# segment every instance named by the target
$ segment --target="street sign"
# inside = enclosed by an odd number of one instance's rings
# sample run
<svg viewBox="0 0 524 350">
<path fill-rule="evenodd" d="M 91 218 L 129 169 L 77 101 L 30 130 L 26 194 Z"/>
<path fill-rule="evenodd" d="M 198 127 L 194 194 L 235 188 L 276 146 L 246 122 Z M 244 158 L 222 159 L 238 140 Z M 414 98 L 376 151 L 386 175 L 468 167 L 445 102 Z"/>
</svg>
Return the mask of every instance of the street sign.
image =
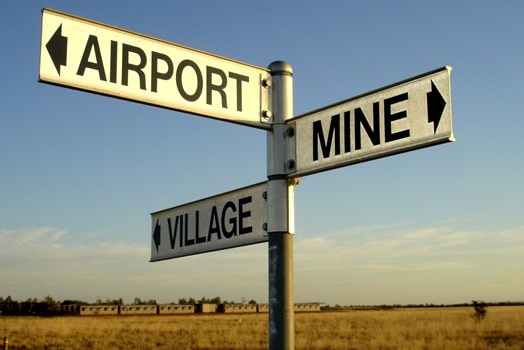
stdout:
<svg viewBox="0 0 524 350">
<path fill-rule="evenodd" d="M 445 67 L 430 72 L 306 114 L 292 119 L 287 125 L 293 137 L 287 137 L 289 149 L 297 153 L 289 155 L 291 160 L 288 164 L 289 177 L 293 177 L 310 174 L 365 161 L 442 143 L 454 141 L 452 126 L 450 75 L 451 67 Z"/>
<path fill-rule="evenodd" d="M 219 250 L 258 243 L 268 241 L 267 233 L 264 228 L 266 221 L 266 200 L 267 182 L 254 185 L 193 202 L 180 206 L 152 213 L 152 230 L 151 261 L 156 261 Z"/>
<path fill-rule="evenodd" d="M 294 118 L 293 111 L 292 68 L 284 61 L 274 61 L 268 70 L 49 9 L 43 9 L 39 81 L 45 82 L 246 125 L 267 130 L 267 169 L 268 181 L 157 212 L 151 213 L 151 262 L 264 242 L 268 242 L 269 306 L 269 344 L 271 349 L 294 349 L 293 275 L 294 185 L 293 178 L 454 140 L 452 126 L 450 79 L 451 67 L 445 67 Z M 269 96 L 268 86 L 272 86 L 273 98 Z"/>
<path fill-rule="evenodd" d="M 268 70 L 168 42 L 45 8 L 42 15 L 42 25 L 39 81 L 87 91 L 232 122 L 264 129 L 270 129 L 270 118 L 266 118 L 269 114 L 264 112 L 268 110 L 268 89 L 262 86 L 262 82 L 270 77 Z"/>
</svg>

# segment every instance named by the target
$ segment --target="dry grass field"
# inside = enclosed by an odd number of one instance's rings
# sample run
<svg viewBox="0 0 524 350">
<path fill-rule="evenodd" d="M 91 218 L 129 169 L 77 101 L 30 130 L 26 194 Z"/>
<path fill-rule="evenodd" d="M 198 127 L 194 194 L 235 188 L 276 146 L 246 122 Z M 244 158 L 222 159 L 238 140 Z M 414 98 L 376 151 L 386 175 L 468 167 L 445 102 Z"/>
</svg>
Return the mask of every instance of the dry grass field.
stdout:
<svg viewBox="0 0 524 350">
<path fill-rule="evenodd" d="M 488 307 L 486 319 L 476 323 L 470 315 L 473 308 L 406 309 L 299 313 L 295 314 L 295 349 L 444 349 L 448 350 L 485 349 L 524 349 L 524 307 Z M 267 314 L 249 314 L 241 315 L 219 314 L 214 315 L 164 316 L 109 316 L 87 317 L 81 316 L 59 317 L 0 317 L 0 339 L 7 335 L 9 341 L 9 350 L 28 349 L 219 349 L 268 349 Z"/>
</svg>

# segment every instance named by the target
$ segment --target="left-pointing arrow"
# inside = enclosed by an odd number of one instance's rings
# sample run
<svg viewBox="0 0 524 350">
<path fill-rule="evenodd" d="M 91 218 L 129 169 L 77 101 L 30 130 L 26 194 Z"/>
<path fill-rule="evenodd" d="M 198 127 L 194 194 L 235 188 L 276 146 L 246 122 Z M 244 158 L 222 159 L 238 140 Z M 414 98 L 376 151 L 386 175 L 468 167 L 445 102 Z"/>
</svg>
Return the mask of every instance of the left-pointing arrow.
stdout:
<svg viewBox="0 0 524 350">
<path fill-rule="evenodd" d="M 46 45 L 46 47 L 52 60 L 55 67 L 60 76 L 60 69 L 63 64 L 63 66 L 67 65 L 67 37 L 62 36 L 62 26 L 61 24 Z"/>
<path fill-rule="evenodd" d="M 156 247 L 157 253 L 158 251 L 159 246 L 161 243 L 161 226 L 159 223 L 158 218 L 157 220 L 153 235 L 153 239 Z"/>
</svg>

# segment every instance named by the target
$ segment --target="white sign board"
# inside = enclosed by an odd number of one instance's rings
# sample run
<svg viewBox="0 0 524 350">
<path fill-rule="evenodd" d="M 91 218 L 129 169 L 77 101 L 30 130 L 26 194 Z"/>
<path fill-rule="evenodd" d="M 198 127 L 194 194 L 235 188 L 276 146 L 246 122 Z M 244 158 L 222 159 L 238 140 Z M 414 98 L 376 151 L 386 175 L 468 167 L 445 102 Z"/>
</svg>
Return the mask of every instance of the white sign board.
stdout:
<svg viewBox="0 0 524 350">
<path fill-rule="evenodd" d="M 267 182 L 258 184 L 172 208 L 152 213 L 152 232 L 151 261 L 156 261 L 219 250 L 258 243 L 268 241 L 267 233 L 263 228 L 266 221 L 266 204 L 265 193 L 267 189 Z"/>
<path fill-rule="evenodd" d="M 269 78 L 269 72 L 265 69 L 221 57 L 182 46 L 48 9 L 43 9 L 40 55 L 40 81 L 88 91 L 195 114 L 270 130 L 270 120 L 264 118 L 263 111 L 268 109 L 268 89 L 262 86 L 262 80 Z"/>
<path fill-rule="evenodd" d="M 288 176 L 297 176 L 310 174 L 386 156 L 446 142 L 454 141 L 452 126 L 450 76 L 451 66 L 439 69 L 369 93 L 326 107 L 292 119 L 287 125 L 295 128 L 294 137 L 288 137 L 289 142 L 288 149 L 296 149 L 295 162 Z"/>
</svg>

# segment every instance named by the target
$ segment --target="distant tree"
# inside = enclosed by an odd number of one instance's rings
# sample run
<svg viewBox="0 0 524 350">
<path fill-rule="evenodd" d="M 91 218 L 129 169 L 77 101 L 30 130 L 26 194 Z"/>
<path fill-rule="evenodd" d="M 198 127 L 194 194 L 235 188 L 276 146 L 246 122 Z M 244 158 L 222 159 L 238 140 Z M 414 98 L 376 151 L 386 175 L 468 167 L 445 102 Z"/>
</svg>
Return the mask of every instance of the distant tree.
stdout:
<svg viewBox="0 0 524 350">
<path fill-rule="evenodd" d="M 116 299 L 111 299 L 107 298 L 105 302 L 102 304 L 111 305 L 116 305 L 120 306 L 124 304 L 123 300 L 122 298 Z M 99 298 L 100 303 L 102 303 L 102 302 Z"/>
<path fill-rule="evenodd" d="M 34 300 L 33 298 L 29 298 L 25 300 L 27 301 L 21 303 L 21 309 L 20 307 L 21 314 L 32 314 L 34 313 L 33 308 L 33 306 L 36 306 L 37 302 L 38 302 L 36 298 Z"/>
<path fill-rule="evenodd" d="M 210 303 L 217 304 L 221 304 L 221 298 L 217 296 L 218 297 L 216 297 L 212 299 L 210 299 Z"/>
<path fill-rule="evenodd" d="M 47 306 L 51 306 L 51 307 L 59 304 L 59 302 L 57 301 L 49 295 L 45 296 L 43 301 Z"/>
<path fill-rule="evenodd" d="M 188 304 L 191 305 L 195 305 L 197 303 L 195 299 L 191 297 L 190 297 L 188 301 Z"/>
<path fill-rule="evenodd" d="M 188 303 L 188 302 L 185 298 L 182 298 L 178 299 L 178 304 L 183 305 L 187 305 Z"/>
<path fill-rule="evenodd" d="M 138 305 L 143 304 L 142 300 L 140 298 L 136 297 L 135 296 L 133 303 L 134 305 Z"/>
<path fill-rule="evenodd" d="M 486 308 L 486 304 L 482 301 L 477 301 L 473 300 L 472 302 L 474 310 L 474 311 L 475 312 L 471 313 L 471 317 L 477 322 L 480 323 L 486 316 L 487 312 Z"/>
<path fill-rule="evenodd" d="M 115 305 L 122 306 L 124 304 L 123 299 L 124 298 L 118 298 L 120 299 L 115 299 L 111 302 Z"/>
<path fill-rule="evenodd" d="M 257 301 L 253 299 L 252 299 L 247 303 L 251 305 L 256 305 L 257 303 Z"/>
<path fill-rule="evenodd" d="M 65 300 L 61 302 L 61 305 L 88 305 L 90 304 L 84 301 L 76 300 Z"/>
<path fill-rule="evenodd" d="M 2 299 L 2 301 L 1 310 L 3 314 L 11 314 L 14 302 L 10 295 L 9 295 L 4 299 Z"/>
</svg>

